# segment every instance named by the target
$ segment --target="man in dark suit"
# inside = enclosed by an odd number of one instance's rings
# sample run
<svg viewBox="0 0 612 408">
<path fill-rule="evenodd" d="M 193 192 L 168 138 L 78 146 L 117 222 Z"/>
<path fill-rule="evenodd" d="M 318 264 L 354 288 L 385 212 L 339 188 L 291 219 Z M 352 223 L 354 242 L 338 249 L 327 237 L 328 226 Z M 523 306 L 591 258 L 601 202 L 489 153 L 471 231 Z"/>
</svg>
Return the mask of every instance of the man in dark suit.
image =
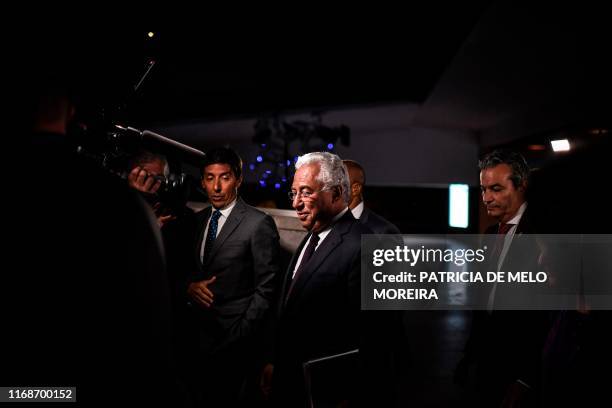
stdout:
<svg viewBox="0 0 612 408">
<path fill-rule="evenodd" d="M 66 88 L 67 80 L 61 78 L 37 78 L 43 82 L 33 90 L 31 128 L 17 139 L 18 147 L 8 159 L 23 168 L 19 178 L 9 178 L 3 209 L 9 216 L 5 223 L 5 236 L 10 238 L 4 247 L 3 258 L 9 267 L 0 279 L 0 316 L 3 321 L 12 321 L 13 330 L 4 331 L 0 344 L 3 350 L 0 383 L 21 385 L 76 386 L 79 403 L 84 406 L 111 406 L 119 399 L 131 405 L 188 406 L 183 390 L 178 382 L 171 350 L 171 312 L 161 239 L 152 213 L 144 201 L 119 178 L 112 175 L 84 154 L 79 154 L 68 133 L 68 127 L 74 112 L 74 105 Z M 53 182 L 32 182 L 41 178 L 41 170 L 53 172 Z M 23 166 L 24 156 L 35 165 Z"/>
<path fill-rule="evenodd" d="M 543 312 L 499 310 L 507 293 L 495 284 L 489 293 L 487 311 L 475 311 L 472 328 L 463 359 L 460 363 L 457 372 L 457 379 L 461 382 L 466 374 L 468 365 L 475 364 L 478 399 L 481 406 L 532 406 L 536 404 L 540 372 L 540 356 L 547 328 L 547 316 Z M 480 180 L 483 202 L 489 215 L 497 219 L 498 223 L 488 228 L 485 234 L 491 234 L 490 245 L 494 254 L 489 271 L 503 271 L 515 256 L 512 251 L 517 245 L 518 235 L 534 233 L 527 210 L 526 192 L 530 170 L 524 158 L 518 153 L 510 151 L 493 151 L 480 162 Z M 537 263 L 537 248 L 521 243 L 521 251 L 528 248 L 534 253 L 521 252 L 521 259 L 532 259 L 533 264 Z"/>
<path fill-rule="evenodd" d="M 406 345 L 407 341 L 404 334 L 401 312 L 387 310 L 385 311 L 372 311 L 362 312 L 362 320 L 367 321 L 368 333 L 372 335 L 366 337 L 367 348 L 377 350 L 377 353 L 361 353 L 370 360 L 366 363 L 371 370 L 375 370 L 378 374 L 369 381 L 372 387 L 377 391 L 373 393 L 376 405 L 392 405 L 395 398 L 395 384 L 402 368 L 406 366 L 408 358 Z M 378 234 L 400 234 L 399 229 L 393 224 L 365 206 L 363 192 L 366 181 L 365 171 L 361 164 L 353 160 L 342 160 L 348 172 L 350 187 L 349 207 L 354 217 L 373 233 Z M 393 237 L 399 246 L 403 244 L 401 237 Z"/>
<path fill-rule="evenodd" d="M 303 365 L 307 361 L 353 350 L 359 348 L 360 274 L 360 246 L 361 234 L 367 231 L 354 218 L 348 208 L 348 174 L 339 157 L 328 152 L 317 152 L 301 156 L 296 163 L 296 171 L 289 196 L 299 220 L 308 233 L 298 248 L 282 281 L 278 313 L 276 346 L 272 365 L 267 365 L 264 377 L 272 375 L 272 398 L 277 406 L 289 407 L 304 406 L 308 400 Z M 328 384 L 337 391 L 344 389 L 340 383 L 351 376 L 346 371 Z M 337 398 L 331 402 L 347 399 L 346 394 L 333 396 L 326 394 L 324 398 Z"/>
<path fill-rule="evenodd" d="M 358 220 L 374 233 L 379 234 L 400 234 L 399 229 L 393 224 L 381 216 L 364 206 L 363 195 L 363 190 L 365 185 L 366 177 L 364 169 L 358 162 L 351 160 L 342 160 L 347 168 L 349 177 L 350 189 L 350 194 L 349 207 L 354 217 Z"/>
<path fill-rule="evenodd" d="M 279 235 L 271 217 L 245 203 L 238 195 L 237 191 L 242 181 L 242 161 L 232 149 L 220 148 L 208 152 L 205 160 L 202 184 L 208 195 L 212 206 L 197 214 L 197 226 L 195 251 L 194 258 L 196 265 L 187 288 L 197 340 L 195 355 L 191 362 L 196 372 L 194 388 L 204 406 L 233 406 L 242 402 L 246 378 L 252 368 L 254 356 L 253 346 L 260 335 L 264 318 L 275 295 L 275 278 L 278 272 Z"/>
</svg>

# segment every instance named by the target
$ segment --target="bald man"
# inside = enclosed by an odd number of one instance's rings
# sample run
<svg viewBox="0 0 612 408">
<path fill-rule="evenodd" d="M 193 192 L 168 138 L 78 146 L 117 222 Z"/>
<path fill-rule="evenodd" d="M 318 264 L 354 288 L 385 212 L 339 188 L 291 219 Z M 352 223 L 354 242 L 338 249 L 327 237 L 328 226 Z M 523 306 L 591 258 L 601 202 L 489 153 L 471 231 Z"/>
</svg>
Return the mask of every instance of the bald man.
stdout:
<svg viewBox="0 0 612 408">
<path fill-rule="evenodd" d="M 363 168 L 358 162 L 351 160 L 342 160 L 348 170 L 350 186 L 350 196 L 349 207 L 354 217 L 376 234 L 400 234 L 399 230 L 396 226 L 372 211 L 365 206 L 363 200 L 363 191 L 365 184 L 365 172 Z"/>
</svg>

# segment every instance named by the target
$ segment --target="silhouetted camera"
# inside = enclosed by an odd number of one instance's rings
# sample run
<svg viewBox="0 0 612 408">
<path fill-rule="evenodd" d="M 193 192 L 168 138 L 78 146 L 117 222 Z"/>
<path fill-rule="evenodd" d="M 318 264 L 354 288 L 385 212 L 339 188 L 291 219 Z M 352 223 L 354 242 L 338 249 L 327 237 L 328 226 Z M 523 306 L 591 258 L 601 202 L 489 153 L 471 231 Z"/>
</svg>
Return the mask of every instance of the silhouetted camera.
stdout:
<svg viewBox="0 0 612 408">
<path fill-rule="evenodd" d="M 127 180 L 130 170 L 130 160 L 140 152 L 145 151 L 164 156 L 170 165 L 171 171 L 168 176 L 158 175 L 153 177 L 160 181 L 160 187 L 156 193 L 163 207 L 178 208 L 186 203 L 193 188 L 199 184 L 199 180 L 181 171 L 184 164 L 190 164 L 198 168 L 201 167 L 205 154 L 198 150 L 155 133 L 147 130 L 142 131 L 134 128 L 114 125 L 104 129 L 90 129 L 82 127 L 72 129 L 70 137 L 78 153 L 92 160 L 112 174 Z"/>
</svg>

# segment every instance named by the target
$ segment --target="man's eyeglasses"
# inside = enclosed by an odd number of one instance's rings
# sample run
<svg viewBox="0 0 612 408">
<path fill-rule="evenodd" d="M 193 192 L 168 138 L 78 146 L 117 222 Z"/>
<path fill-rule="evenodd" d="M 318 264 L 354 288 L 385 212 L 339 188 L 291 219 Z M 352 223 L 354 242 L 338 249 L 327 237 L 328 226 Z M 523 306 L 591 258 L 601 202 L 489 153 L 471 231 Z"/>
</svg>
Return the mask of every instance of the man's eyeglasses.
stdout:
<svg viewBox="0 0 612 408">
<path fill-rule="evenodd" d="M 300 197 L 303 199 L 309 199 L 312 195 L 328 190 L 328 188 L 323 188 L 323 189 L 316 191 L 312 192 L 308 191 L 293 192 L 293 191 L 288 192 L 288 197 L 291 202 L 293 202 L 294 201 L 296 197 Z"/>
</svg>

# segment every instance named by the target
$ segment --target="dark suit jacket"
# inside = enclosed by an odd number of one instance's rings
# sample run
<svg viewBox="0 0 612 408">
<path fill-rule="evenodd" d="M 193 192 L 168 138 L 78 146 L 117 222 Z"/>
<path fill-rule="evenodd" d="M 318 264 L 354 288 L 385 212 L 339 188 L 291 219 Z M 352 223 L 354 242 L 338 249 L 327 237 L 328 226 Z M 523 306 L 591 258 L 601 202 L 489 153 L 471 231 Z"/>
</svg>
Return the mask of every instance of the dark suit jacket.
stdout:
<svg viewBox="0 0 612 408">
<path fill-rule="evenodd" d="M 3 200 L 3 212 L 11 215 L 5 222 L 4 233 L 7 238 L 3 254 L 5 265 L 0 281 L 0 317 L 6 322 L 11 321 L 11 330 L 4 330 L 0 341 L 3 352 L 0 384 L 61 384 L 77 386 L 79 403 L 85 406 L 111 406 L 116 397 L 132 405 L 158 403 L 164 406 L 183 406 L 171 351 L 171 321 L 169 293 L 159 230 L 151 210 L 124 180 L 112 175 L 84 155 L 76 155 L 64 135 L 40 133 L 26 136 L 29 143 L 18 147 L 7 160 L 23 161 L 25 154 L 36 166 L 24 166 L 19 178 L 7 180 L 10 199 Z M 35 187 L 23 180 L 36 180 L 42 169 L 53 169 L 54 183 L 40 182 Z M 116 386 L 116 393 L 106 391 Z"/>
<path fill-rule="evenodd" d="M 466 349 L 466 356 L 468 360 L 476 363 L 478 382 L 483 392 L 490 394 L 483 398 L 489 403 L 500 404 L 507 386 L 518 380 L 523 381 L 536 391 L 539 387 L 541 367 L 541 352 L 549 324 L 547 312 L 528 310 L 524 311 L 506 310 L 493 310 L 490 314 L 486 311 L 476 311 Z M 534 234 L 535 232 L 530 221 L 529 209 L 524 214 L 515 232 L 515 236 L 502 265 L 501 270 L 513 270 L 513 266 L 507 264 L 516 257 L 511 253 L 519 247 L 514 241 L 522 234 Z M 521 253 L 521 267 L 525 267 L 524 262 L 528 261 L 533 265 L 537 264 L 537 248 L 531 247 L 532 253 Z M 498 286 L 495 296 L 495 305 L 502 303 L 503 297 L 511 295 L 512 288 L 504 292 L 503 286 Z M 486 229 L 486 234 L 497 234 L 497 224 Z M 525 250 L 526 246 L 521 244 L 520 249 Z M 497 270 L 497 264 L 495 266 L 488 270 Z"/>
<path fill-rule="evenodd" d="M 214 295 L 214 302 L 210 310 L 195 304 L 191 307 L 197 320 L 200 351 L 207 353 L 214 353 L 238 342 L 245 344 L 259 332 L 264 318 L 275 296 L 276 278 L 278 271 L 279 236 L 273 219 L 268 215 L 246 204 L 242 199 L 238 198 L 235 206 L 218 235 L 205 265 L 201 263 L 200 252 L 206 226 L 212 211 L 210 207 L 196 214 L 197 229 L 196 242 L 193 255 L 196 266 L 190 281 L 198 281 L 216 276 L 216 280 L 210 287 Z"/>
<path fill-rule="evenodd" d="M 403 332 L 402 315 L 399 311 L 388 310 L 382 311 L 362 311 L 362 327 L 367 328 L 364 332 L 360 350 L 363 365 L 376 374 L 367 378 L 369 393 L 360 395 L 362 406 L 394 406 L 396 397 L 395 392 L 397 381 L 402 364 L 407 359 L 406 352 L 406 340 Z M 393 224 L 365 206 L 359 221 L 374 234 L 401 234 L 400 230 Z M 397 239 L 397 245 L 403 245 L 403 240 Z"/>
<path fill-rule="evenodd" d="M 289 297 L 285 299 L 297 260 L 310 235 L 306 236 L 296 251 L 282 282 L 281 299 L 278 310 L 277 334 L 273 390 L 276 401 L 279 406 L 300 406 L 304 404 L 305 392 L 302 365 L 305 361 L 359 348 L 360 277 L 361 234 L 369 232 L 347 211 L 345 215 L 335 223 L 332 230 L 315 252 L 306 267 L 300 273 Z"/>
<path fill-rule="evenodd" d="M 377 214 L 368 208 L 364 206 L 364 208 L 359 221 L 363 224 L 375 234 L 400 234 L 400 230 L 394 225 L 381 216 Z"/>
</svg>

